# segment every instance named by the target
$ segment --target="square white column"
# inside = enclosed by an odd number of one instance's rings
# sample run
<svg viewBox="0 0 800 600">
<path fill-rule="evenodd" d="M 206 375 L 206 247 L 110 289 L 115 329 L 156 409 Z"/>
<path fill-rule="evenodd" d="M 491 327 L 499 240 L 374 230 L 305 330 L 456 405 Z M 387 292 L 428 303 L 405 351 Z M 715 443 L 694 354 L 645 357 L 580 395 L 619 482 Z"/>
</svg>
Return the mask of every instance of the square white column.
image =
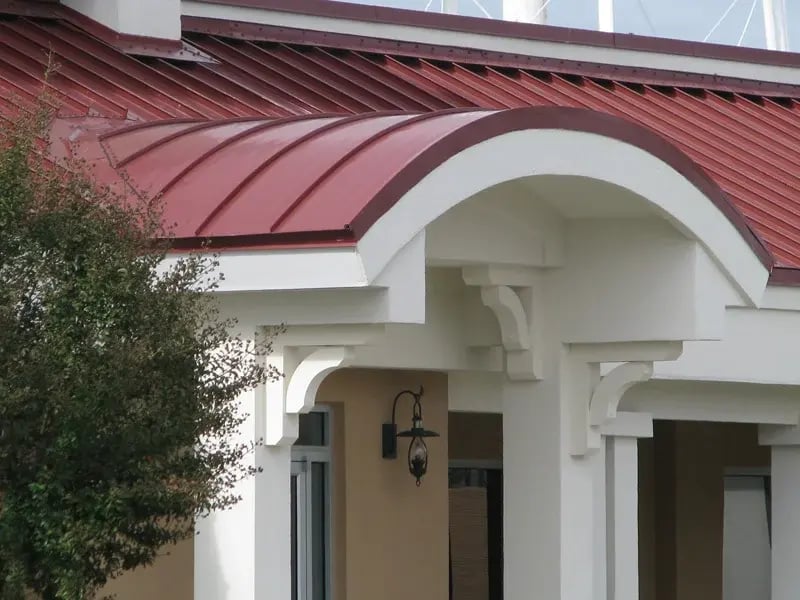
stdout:
<svg viewBox="0 0 800 600">
<path fill-rule="evenodd" d="M 570 409 L 567 402 L 589 395 L 590 381 L 588 368 L 584 369 L 586 377 L 581 376 L 581 370 L 562 365 L 565 370 L 561 375 L 536 382 L 508 382 L 504 385 L 503 406 L 504 534 L 504 592 L 506 597 L 521 600 L 545 598 L 555 600 L 606 600 L 605 487 L 605 455 L 596 449 L 584 456 L 571 456 L 569 450 Z"/>
<path fill-rule="evenodd" d="M 771 576 L 771 600 L 796 600 L 800 595 L 800 427 L 761 426 L 759 433 L 759 442 L 764 445 L 771 445 Z"/>
<path fill-rule="evenodd" d="M 608 556 L 609 574 L 608 578 L 609 600 L 639 600 L 638 487 L 638 439 L 633 437 L 606 437 L 607 451 L 608 528 Z"/>
<path fill-rule="evenodd" d="M 800 595 L 800 446 L 772 446 L 771 480 L 772 528 L 772 600 L 796 600 Z"/>
<path fill-rule="evenodd" d="M 240 501 L 228 510 L 218 512 L 198 521 L 196 525 L 194 573 L 194 599 L 200 600 L 291 600 L 291 446 L 257 446 L 254 452 L 245 457 L 246 463 L 260 471 L 240 482 L 235 491 L 241 497 Z M 246 442 L 262 439 L 263 435 L 263 390 L 248 392 L 242 400 L 242 409 L 250 414 L 241 427 L 239 440 Z"/>
</svg>

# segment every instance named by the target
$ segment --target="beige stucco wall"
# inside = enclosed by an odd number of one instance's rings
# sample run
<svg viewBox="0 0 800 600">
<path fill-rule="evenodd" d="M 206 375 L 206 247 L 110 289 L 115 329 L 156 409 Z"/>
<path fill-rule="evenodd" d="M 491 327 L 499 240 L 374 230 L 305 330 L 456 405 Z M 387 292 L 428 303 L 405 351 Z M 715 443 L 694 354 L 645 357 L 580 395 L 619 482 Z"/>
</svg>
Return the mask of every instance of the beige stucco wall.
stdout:
<svg viewBox="0 0 800 600">
<path fill-rule="evenodd" d="M 334 406 L 334 464 L 333 493 L 336 506 L 333 525 L 335 546 L 333 570 L 338 600 L 408 600 L 441 600 L 448 595 L 448 486 L 447 478 L 448 450 L 447 378 L 442 374 L 395 371 L 345 370 L 333 373 L 322 383 L 316 401 Z M 382 423 L 390 420 L 392 399 L 400 390 L 417 387 L 421 384 L 426 388 L 423 403 L 425 427 L 441 433 L 442 437 L 428 440 L 430 459 L 429 471 L 419 489 L 408 472 L 405 457 L 408 442 L 400 441 L 399 458 L 391 462 L 381 457 L 380 431 Z M 407 397 L 398 406 L 398 422 L 401 428 L 410 425 L 411 407 Z"/>
<path fill-rule="evenodd" d="M 191 538 L 173 547 L 165 548 L 162 555 L 149 567 L 135 570 L 125 574 L 108 585 L 98 596 L 100 598 L 113 593 L 116 600 L 193 600 L 193 568 L 194 540 Z"/>
<path fill-rule="evenodd" d="M 642 469 L 652 469 L 653 476 L 644 475 L 641 479 L 640 494 L 640 539 L 642 571 L 641 600 L 722 600 L 722 561 L 724 476 L 726 468 L 742 468 L 765 467 L 769 466 L 769 450 L 757 443 L 757 429 L 755 425 L 690 422 L 657 423 L 652 450 L 646 445 L 640 447 Z"/>
</svg>

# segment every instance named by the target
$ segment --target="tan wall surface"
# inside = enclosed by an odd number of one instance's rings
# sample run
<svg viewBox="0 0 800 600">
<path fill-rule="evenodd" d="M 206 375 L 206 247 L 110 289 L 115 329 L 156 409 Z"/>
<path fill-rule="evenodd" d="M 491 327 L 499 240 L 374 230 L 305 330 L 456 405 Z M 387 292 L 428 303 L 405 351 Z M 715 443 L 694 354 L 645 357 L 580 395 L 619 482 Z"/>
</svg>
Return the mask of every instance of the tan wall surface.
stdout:
<svg viewBox="0 0 800 600">
<path fill-rule="evenodd" d="M 335 431 L 344 434 L 344 456 L 336 448 L 343 440 L 334 438 L 334 494 L 338 507 L 344 506 L 345 514 L 334 508 L 335 554 L 345 555 L 344 565 L 335 557 L 334 573 L 345 573 L 345 589 L 336 581 L 337 600 L 443 600 L 448 596 L 448 444 L 447 379 L 443 374 L 394 371 L 342 370 L 332 374 L 321 385 L 317 400 L 335 406 L 334 418 L 342 422 L 343 432 L 334 424 Z M 400 440 L 397 460 L 389 461 L 381 457 L 381 424 L 390 420 L 392 399 L 402 389 L 416 389 L 421 383 L 426 388 L 423 403 L 424 426 L 440 433 L 442 437 L 428 440 L 430 460 L 429 470 L 419 489 L 408 471 L 405 455 L 409 442 Z M 397 420 L 401 429 L 410 426 L 411 402 L 405 397 L 398 405 Z"/>
<path fill-rule="evenodd" d="M 149 567 L 135 570 L 125 574 L 116 580 L 111 582 L 97 597 L 101 598 L 108 594 L 115 594 L 115 600 L 193 600 L 193 579 L 194 539 L 190 538 L 173 547 L 164 550 L 164 555 L 157 559 L 155 563 Z"/>
<path fill-rule="evenodd" d="M 646 449 L 642 454 L 642 465 L 649 464 L 654 468 L 654 481 L 643 476 L 640 500 L 640 558 L 642 565 L 641 600 L 722 600 L 722 567 L 724 476 L 726 468 L 769 467 L 769 448 L 758 446 L 756 425 L 691 422 L 664 422 L 656 424 L 653 454 L 651 458 Z M 646 517 L 651 509 L 656 518 Z"/>
</svg>

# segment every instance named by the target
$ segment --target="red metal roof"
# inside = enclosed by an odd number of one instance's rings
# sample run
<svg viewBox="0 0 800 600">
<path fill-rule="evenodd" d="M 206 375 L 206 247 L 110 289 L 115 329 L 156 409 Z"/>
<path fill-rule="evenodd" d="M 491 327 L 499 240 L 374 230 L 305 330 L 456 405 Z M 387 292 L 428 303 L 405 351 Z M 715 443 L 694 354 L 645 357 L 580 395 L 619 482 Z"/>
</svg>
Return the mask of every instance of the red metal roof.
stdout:
<svg viewBox="0 0 800 600">
<path fill-rule="evenodd" d="M 630 121 L 588 110 L 556 107 L 529 107 L 507 110 L 451 109 L 421 113 L 396 112 L 370 112 L 351 115 L 309 115 L 270 119 L 249 117 L 219 121 L 158 121 L 113 131 L 99 138 L 114 171 L 121 169 L 151 196 L 159 196 L 165 204 L 167 222 L 178 224 L 174 232 L 178 244 L 196 244 L 198 239 L 214 239 L 227 246 L 294 242 L 305 240 L 351 243 L 362 236 L 404 193 L 451 156 L 482 141 L 513 131 L 547 128 L 592 132 L 636 145 L 671 165 L 716 203 L 769 267 L 772 259 L 716 184 L 689 158 L 654 133 Z"/>
<path fill-rule="evenodd" d="M 287 187 L 277 198 L 274 187 L 259 191 L 255 186 L 265 180 L 263 165 L 231 159 L 233 148 L 248 148 L 258 142 L 262 162 L 275 151 L 270 179 L 279 161 L 293 177 L 307 167 L 307 148 L 323 146 L 343 152 L 373 145 L 369 140 L 391 124 L 427 122 L 431 132 L 468 115 L 413 117 L 404 113 L 424 113 L 455 108 L 573 107 L 606 113 L 646 127 L 672 143 L 694 161 L 724 193 L 771 252 L 777 265 L 800 270 L 800 89 L 718 79 L 703 86 L 671 73 L 623 70 L 526 58 L 453 52 L 460 60 L 443 60 L 441 52 L 392 42 L 394 52 L 376 52 L 376 42 L 325 36 L 324 44 L 298 43 L 310 33 L 217 24 L 215 33 L 207 21 L 187 20 L 185 42 L 218 62 L 185 62 L 131 56 L 75 27 L 63 18 L 14 17 L 0 21 L 0 95 L 30 100 L 37 92 L 50 48 L 60 66 L 51 83 L 63 94 L 65 114 L 105 116 L 113 124 L 129 121 L 159 122 L 154 126 L 105 137 L 104 143 L 143 187 L 164 188 L 176 199 L 168 208 L 185 232 L 246 235 L 256 222 L 269 223 L 269 232 L 339 231 L 359 208 L 340 194 L 325 203 L 321 194 L 329 181 L 350 181 L 331 163 L 319 162 L 312 192 L 285 174 Z M 313 144 L 306 137 L 293 153 L 279 153 L 283 143 L 313 131 Z M 180 189 L 198 189 L 197 174 L 203 173 L 202 195 L 178 201 Z M 400 113 L 375 119 L 357 117 L 341 119 L 323 114 L 362 115 L 391 110 Z M 315 118 L 269 123 L 262 118 L 309 116 Z M 197 119 L 238 119 L 234 122 L 200 124 Z M 212 160 L 215 175 L 197 165 Z M 0 107 L 6 114 L 14 109 L 8 99 Z M 170 119 L 190 119 L 189 123 L 162 123 Z M 230 181 L 216 180 L 224 172 Z"/>
</svg>

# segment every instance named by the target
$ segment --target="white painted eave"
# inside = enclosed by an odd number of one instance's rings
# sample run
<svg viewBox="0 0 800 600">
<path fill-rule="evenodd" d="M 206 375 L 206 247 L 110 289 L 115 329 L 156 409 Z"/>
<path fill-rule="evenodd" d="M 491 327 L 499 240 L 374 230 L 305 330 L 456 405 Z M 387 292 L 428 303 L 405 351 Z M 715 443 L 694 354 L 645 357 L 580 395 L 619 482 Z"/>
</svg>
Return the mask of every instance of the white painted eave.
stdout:
<svg viewBox="0 0 800 600">
<path fill-rule="evenodd" d="M 274 9 L 221 5 L 193 0 L 182 0 L 182 15 L 241 22 L 311 31 L 477 50 L 497 52 L 510 55 L 558 59 L 626 67 L 645 68 L 764 82 L 800 85 L 800 69 L 790 66 L 733 60 L 694 55 L 637 50 L 578 43 L 515 37 L 404 24 L 367 21 L 283 11 Z"/>
<path fill-rule="evenodd" d="M 260 250 L 222 251 L 218 256 L 219 267 L 217 272 L 223 276 L 218 292 L 315 290 L 365 288 L 368 283 L 361 257 L 355 247 L 332 247 L 283 250 L 268 249 Z M 166 269 L 182 255 L 177 254 L 169 257 L 163 265 Z"/>
</svg>

